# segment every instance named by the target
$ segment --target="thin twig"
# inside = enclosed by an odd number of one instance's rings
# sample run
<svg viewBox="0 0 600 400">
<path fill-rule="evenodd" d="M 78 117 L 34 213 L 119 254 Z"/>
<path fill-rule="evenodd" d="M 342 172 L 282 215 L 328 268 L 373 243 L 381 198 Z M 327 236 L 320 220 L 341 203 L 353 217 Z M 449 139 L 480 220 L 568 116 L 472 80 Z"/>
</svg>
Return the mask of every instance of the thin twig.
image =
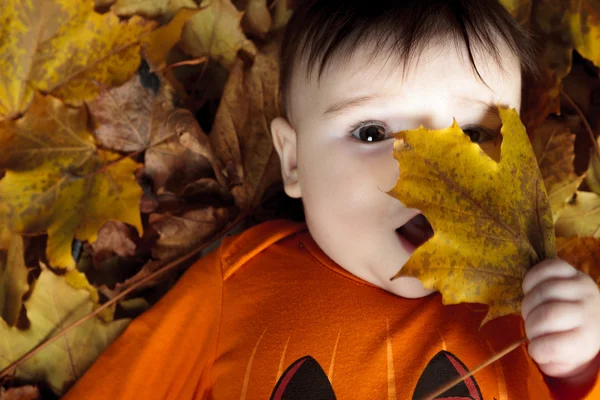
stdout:
<svg viewBox="0 0 600 400">
<path fill-rule="evenodd" d="M 581 117 L 583 122 L 592 142 L 592 146 L 594 147 L 597 154 L 600 158 L 600 144 L 598 144 L 593 131 L 587 120 L 587 119 L 581 110 L 571 97 L 563 90 L 561 90 L 561 94 L 567 101 L 575 110 L 580 117 Z"/>
<path fill-rule="evenodd" d="M 510 345 L 500 352 L 495 355 L 491 358 L 470 371 L 466 374 L 459 377 L 447 384 L 442 387 L 433 393 L 424 398 L 426 400 L 432 400 L 439 396 L 456 385 L 462 382 L 476 373 L 503 357 L 517 348 L 527 340 L 526 338 L 523 338 Z"/>
<path fill-rule="evenodd" d="M 240 214 L 235 220 L 228 224 L 219 232 L 215 235 L 213 240 L 208 241 L 175 260 L 136 283 L 102 305 L 95 310 L 73 323 L 47 340 L 39 344 L 2 370 L 0 372 L 0 380 L 30 358 L 61 337 L 93 317 L 145 283 L 161 274 L 170 270 L 192 257 L 223 236 L 231 229 L 236 226 L 246 218 L 254 210 L 250 209 Z"/>
<path fill-rule="evenodd" d="M 204 56 L 199 58 L 188 60 L 182 61 L 165 66 L 164 67 L 157 70 L 158 73 L 162 73 L 176 67 L 187 65 L 196 65 L 208 61 L 208 57 Z"/>
</svg>

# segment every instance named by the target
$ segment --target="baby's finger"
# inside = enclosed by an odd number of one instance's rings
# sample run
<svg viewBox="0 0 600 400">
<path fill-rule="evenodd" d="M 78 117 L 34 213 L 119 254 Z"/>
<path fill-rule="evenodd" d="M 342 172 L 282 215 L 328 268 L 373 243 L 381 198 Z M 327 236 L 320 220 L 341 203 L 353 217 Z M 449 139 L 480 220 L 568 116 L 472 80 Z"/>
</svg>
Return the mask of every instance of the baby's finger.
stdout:
<svg viewBox="0 0 600 400">
<path fill-rule="evenodd" d="M 552 301 L 560 300 L 565 301 L 576 301 L 581 300 L 586 293 L 582 288 L 582 283 L 579 279 L 559 278 L 553 278 L 541 282 L 530 290 L 525 296 L 521 305 L 522 318 L 526 320 L 531 312 L 537 307 L 542 304 Z"/>
<path fill-rule="evenodd" d="M 553 301 L 538 306 L 530 312 L 525 321 L 525 331 L 528 339 L 531 341 L 538 337 L 553 333 L 568 331 L 582 326 L 583 322 L 583 314 L 581 305 L 577 302 Z"/>
<path fill-rule="evenodd" d="M 522 284 L 523 293 L 526 294 L 533 288 L 543 281 L 554 278 L 570 278 L 576 275 L 577 271 L 574 267 L 562 260 L 554 259 L 556 260 L 544 260 L 537 264 L 527 272 Z"/>
<path fill-rule="evenodd" d="M 531 357 L 542 369 L 547 374 L 551 376 L 558 376 L 569 372 L 574 368 L 587 362 L 591 359 L 589 352 L 582 351 L 581 336 L 577 329 L 565 332 L 559 332 L 539 337 L 531 341 L 528 346 L 528 352 Z"/>
</svg>

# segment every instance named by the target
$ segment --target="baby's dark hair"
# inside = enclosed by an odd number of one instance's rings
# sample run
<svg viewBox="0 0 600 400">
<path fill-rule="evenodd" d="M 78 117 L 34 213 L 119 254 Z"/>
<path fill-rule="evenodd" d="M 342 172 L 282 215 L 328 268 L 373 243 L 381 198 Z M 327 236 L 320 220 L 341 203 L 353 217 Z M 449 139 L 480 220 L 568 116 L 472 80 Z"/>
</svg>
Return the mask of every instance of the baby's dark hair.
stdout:
<svg viewBox="0 0 600 400">
<path fill-rule="evenodd" d="M 519 59 L 523 76 L 537 77 L 540 72 L 536 69 L 535 52 L 532 37 L 497 0 L 298 0 L 298 4 L 284 32 L 280 50 L 280 109 L 284 117 L 288 118 L 288 98 L 293 70 L 305 62 L 307 79 L 318 65 L 317 81 L 319 80 L 328 64 L 335 58 L 347 61 L 361 45 L 372 44 L 374 58 L 384 51 L 397 58 L 405 72 L 411 61 L 417 59 L 430 40 L 449 38 L 457 45 L 463 44 L 466 48 L 471 65 L 479 79 L 483 82 L 474 60 L 474 49 L 481 49 L 494 58 L 497 64 L 502 66 L 497 39 L 502 39 Z"/>
</svg>

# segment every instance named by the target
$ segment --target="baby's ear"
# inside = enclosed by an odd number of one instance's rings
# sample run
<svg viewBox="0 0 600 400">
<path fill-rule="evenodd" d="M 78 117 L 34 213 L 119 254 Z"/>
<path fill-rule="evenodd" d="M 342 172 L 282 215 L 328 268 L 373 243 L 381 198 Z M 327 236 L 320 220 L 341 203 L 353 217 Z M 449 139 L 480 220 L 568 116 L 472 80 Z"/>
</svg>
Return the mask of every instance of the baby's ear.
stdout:
<svg viewBox="0 0 600 400">
<path fill-rule="evenodd" d="M 282 177 L 285 191 L 287 195 L 293 198 L 301 198 L 301 191 L 298 177 L 297 162 L 297 147 L 296 132 L 286 119 L 281 117 L 277 117 L 271 121 L 271 132 L 275 149 L 278 153 L 281 164 Z"/>
</svg>

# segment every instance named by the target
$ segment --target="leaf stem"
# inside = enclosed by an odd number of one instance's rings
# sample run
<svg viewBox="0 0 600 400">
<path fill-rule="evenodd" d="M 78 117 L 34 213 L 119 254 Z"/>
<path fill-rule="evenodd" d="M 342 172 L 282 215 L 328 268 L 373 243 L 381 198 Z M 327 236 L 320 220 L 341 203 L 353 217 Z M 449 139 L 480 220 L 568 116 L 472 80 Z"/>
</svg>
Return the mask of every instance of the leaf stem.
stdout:
<svg viewBox="0 0 600 400">
<path fill-rule="evenodd" d="M 579 107 L 569 95 L 565 91 L 561 89 L 561 94 L 574 109 L 581 118 L 588 133 L 592 142 L 592 146 L 593 146 L 598 156 L 600 157 L 600 145 L 597 141 L 595 137 L 594 133 L 585 116 Z"/>
<path fill-rule="evenodd" d="M 459 377 L 450 382 L 431 394 L 425 397 L 424 400 L 432 400 L 439 396 L 456 385 L 478 372 L 482 369 L 490 365 L 514 350 L 519 347 L 528 339 L 522 338 L 508 346 L 507 347 L 466 374 Z"/>
<path fill-rule="evenodd" d="M 2 370 L 0 370 L 0 380 L 15 370 L 20 365 L 61 337 L 85 322 L 113 304 L 140 286 L 163 273 L 172 269 L 203 250 L 208 246 L 220 238 L 244 220 L 254 209 L 248 209 L 240 214 L 237 218 L 228 224 L 210 240 L 203 243 L 196 248 L 169 263 L 131 286 L 90 313 L 76 321 L 58 333 L 39 344 Z"/>
</svg>

